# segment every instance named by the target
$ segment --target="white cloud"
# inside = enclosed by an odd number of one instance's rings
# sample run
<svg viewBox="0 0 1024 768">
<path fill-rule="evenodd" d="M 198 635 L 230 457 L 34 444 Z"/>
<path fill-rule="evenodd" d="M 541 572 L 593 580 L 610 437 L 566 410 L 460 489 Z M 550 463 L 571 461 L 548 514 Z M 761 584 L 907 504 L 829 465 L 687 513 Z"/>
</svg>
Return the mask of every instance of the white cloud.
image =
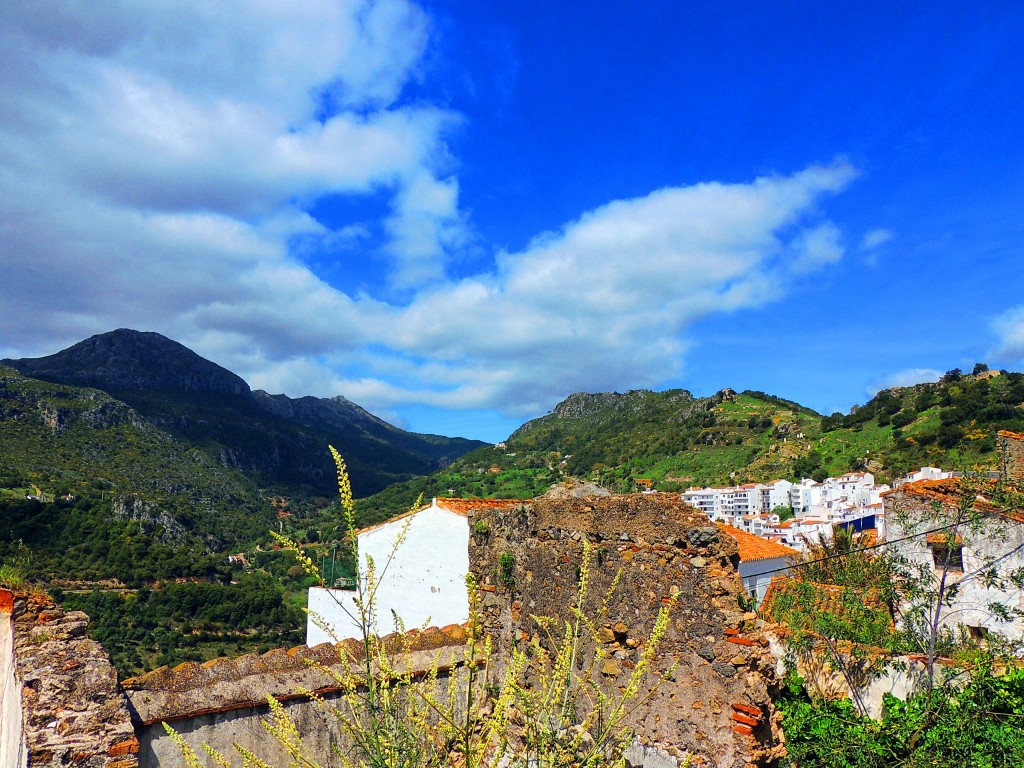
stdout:
<svg viewBox="0 0 1024 768">
<path fill-rule="evenodd" d="M 762 306 L 783 297 L 805 276 L 843 257 L 842 234 L 818 210 L 824 196 L 844 190 L 856 173 L 844 161 L 738 184 L 708 183 L 655 190 L 646 196 L 609 202 L 536 239 L 520 252 L 499 254 L 492 271 L 456 278 L 446 269 L 449 257 L 467 244 L 468 226 L 444 138 L 461 117 L 428 104 L 407 105 L 397 97 L 415 77 L 430 27 L 423 13 L 407 2 L 174 3 L 155 1 L 146 4 L 8 3 L 0 11 L 0 250 L 5 274 L 0 292 L 0 333 L 7 355 L 44 354 L 91 334 L 122 326 L 164 332 L 246 377 L 253 386 L 296 394 L 344 395 L 372 410 L 414 403 L 454 408 L 488 408 L 519 416 L 541 412 L 568 392 L 658 385 L 681 371 L 691 324 L 708 315 Z M 370 225 L 384 231 L 392 290 L 406 289 L 399 304 L 336 290 L 307 267 L 309 251 L 345 254 L 347 269 L 360 270 L 358 245 L 370 238 Z M 378 222 L 349 222 L 332 231 L 303 210 L 324 194 L 383 195 L 391 213 Z"/>
<path fill-rule="evenodd" d="M 861 239 L 859 247 L 860 251 L 867 252 L 875 250 L 893 239 L 894 233 L 888 229 L 872 229 L 864 234 Z"/>
<path fill-rule="evenodd" d="M 936 382 L 945 374 L 941 371 L 925 368 L 910 368 L 893 373 L 879 380 L 867 387 L 866 391 L 869 396 L 873 396 L 882 390 L 897 387 L 907 387 L 922 383 Z"/>
<path fill-rule="evenodd" d="M 997 357 L 1017 361 L 1024 360 L 1024 305 L 1010 309 L 999 316 L 992 322 L 991 326 L 997 338 L 997 348 L 991 353 Z"/>
</svg>

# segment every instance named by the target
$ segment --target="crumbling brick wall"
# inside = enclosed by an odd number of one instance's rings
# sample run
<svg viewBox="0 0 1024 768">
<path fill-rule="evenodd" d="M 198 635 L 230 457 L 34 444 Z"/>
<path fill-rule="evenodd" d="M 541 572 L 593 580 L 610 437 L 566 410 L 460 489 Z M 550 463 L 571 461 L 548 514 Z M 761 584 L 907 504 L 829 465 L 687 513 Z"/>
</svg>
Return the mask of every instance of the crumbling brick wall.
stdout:
<svg viewBox="0 0 1024 768">
<path fill-rule="evenodd" d="M 769 765 L 779 756 L 777 723 L 769 691 L 777 683 L 767 641 L 755 628 L 756 615 L 743 609 L 738 599 L 743 592 L 735 540 L 721 534 L 706 517 L 671 494 L 635 494 L 607 497 L 543 499 L 502 509 L 470 510 L 470 567 L 483 584 L 485 628 L 498 640 L 499 653 L 544 632 L 532 616 L 569 619 L 568 608 L 576 594 L 585 540 L 595 552 L 585 613 L 595 617 L 618 571 L 622 571 L 608 617 L 586 654 L 601 645 L 600 677 L 610 691 L 624 685 L 654 626 L 659 609 L 672 602 L 670 627 L 659 649 L 658 670 L 677 664 L 672 680 L 663 684 L 631 714 L 637 736 L 636 748 L 627 755 L 633 763 L 650 762 L 653 755 L 691 761 L 690 765 L 727 766 Z"/>
</svg>

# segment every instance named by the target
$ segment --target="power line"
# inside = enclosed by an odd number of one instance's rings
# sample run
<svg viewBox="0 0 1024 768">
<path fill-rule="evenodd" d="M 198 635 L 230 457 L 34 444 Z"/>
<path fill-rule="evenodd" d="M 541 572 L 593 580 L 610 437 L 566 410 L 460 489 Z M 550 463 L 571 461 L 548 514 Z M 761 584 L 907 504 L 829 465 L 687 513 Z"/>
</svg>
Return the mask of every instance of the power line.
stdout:
<svg viewBox="0 0 1024 768">
<path fill-rule="evenodd" d="M 922 536 L 940 532 L 963 524 L 963 520 L 912 534 L 893 540 L 888 540 L 847 552 L 836 553 L 812 560 L 801 561 L 788 566 L 761 572 L 760 575 L 780 573 L 815 564 L 828 561 L 842 557 L 848 557 L 855 554 L 884 547 L 888 545 L 895 544 Z"/>
</svg>

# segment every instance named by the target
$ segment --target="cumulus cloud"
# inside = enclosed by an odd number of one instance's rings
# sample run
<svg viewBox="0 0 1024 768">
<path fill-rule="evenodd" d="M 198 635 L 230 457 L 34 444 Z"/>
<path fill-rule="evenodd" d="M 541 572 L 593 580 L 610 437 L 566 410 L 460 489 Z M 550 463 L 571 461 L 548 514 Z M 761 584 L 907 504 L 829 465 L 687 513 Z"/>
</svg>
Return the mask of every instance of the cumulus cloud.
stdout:
<svg viewBox="0 0 1024 768">
<path fill-rule="evenodd" d="M 866 391 L 869 396 L 873 396 L 882 390 L 897 387 L 907 387 L 922 383 L 937 382 L 945 373 L 933 369 L 923 368 L 911 368 L 899 371 L 889 375 L 867 387 Z"/>
<path fill-rule="evenodd" d="M 246 377 L 255 386 L 291 394 L 343 395 L 375 411 L 415 403 L 451 408 L 487 408 L 518 416 L 538 413 L 569 392 L 657 385 L 681 372 L 691 324 L 707 315 L 763 306 L 786 295 L 797 282 L 843 258 L 843 234 L 820 213 L 822 199 L 845 189 L 857 173 L 844 161 L 732 184 L 708 183 L 660 189 L 642 197 L 612 201 L 536 238 L 522 251 L 498 253 L 492 270 L 453 277 L 448 258 L 467 245 L 469 226 L 444 138 L 461 117 L 433 105 L 399 99 L 428 43 L 429 21 L 420 9 L 402 0 L 313 0 L 299 4 L 167 2 L 92 5 L 69 1 L 0 5 L 0 248 L 4 261 L 0 324 L 4 355 L 45 354 L 90 334 L 125 326 L 164 332 Z M 346 268 L 357 270 L 372 229 L 384 233 L 390 288 L 402 303 L 337 290 L 315 273 L 311 254 L 345 254 Z M 338 195 L 385 197 L 388 212 L 378 221 L 348 221 L 333 229 L 308 214 L 317 198 Z"/>
<path fill-rule="evenodd" d="M 996 357 L 1018 361 L 1024 359 L 1024 305 L 1009 310 L 996 318 L 991 326 L 997 338 L 997 346 L 993 353 Z"/>
</svg>

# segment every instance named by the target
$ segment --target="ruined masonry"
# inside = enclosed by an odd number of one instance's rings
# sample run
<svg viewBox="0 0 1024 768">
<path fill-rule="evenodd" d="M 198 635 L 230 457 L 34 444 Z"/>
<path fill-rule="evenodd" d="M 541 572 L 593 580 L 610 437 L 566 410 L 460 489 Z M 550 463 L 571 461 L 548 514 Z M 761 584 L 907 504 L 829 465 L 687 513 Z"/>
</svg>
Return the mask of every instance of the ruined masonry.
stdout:
<svg viewBox="0 0 1024 768">
<path fill-rule="evenodd" d="M 64 612 L 54 606 L 48 597 L 0 589 L 0 764 L 0 768 L 71 766 L 78 768 L 138 768 L 138 743 L 125 698 L 120 692 L 115 671 L 101 645 L 84 636 L 90 619 L 82 612 Z"/>
<path fill-rule="evenodd" d="M 737 598 L 744 593 L 738 570 L 737 543 L 674 494 L 632 494 L 619 496 L 543 498 L 504 509 L 470 509 L 470 566 L 484 585 L 485 628 L 502 649 L 544 633 L 532 616 L 568 617 L 566 609 L 576 594 L 584 541 L 589 541 L 593 554 L 585 615 L 596 616 L 620 568 L 623 574 L 610 602 L 610 613 L 598 631 L 599 649 L 590 648 L 603 656 L 602 678 L 610 690 L 624 685 L 651 632 L 660 607 L 671 604 L 671 623 L 659 649 L 659 671 L 677 665 L 670 681 L 663 683 L 630 717 L 638 737 L 627 757 L 633 765 L 662 766 L 678 765 L 743 767 L 774 764 L 783 751 L 771 693 L 778 680 L 767 640 L 756 628 L 756 614 L 743 610 Z"/>
</svg>

